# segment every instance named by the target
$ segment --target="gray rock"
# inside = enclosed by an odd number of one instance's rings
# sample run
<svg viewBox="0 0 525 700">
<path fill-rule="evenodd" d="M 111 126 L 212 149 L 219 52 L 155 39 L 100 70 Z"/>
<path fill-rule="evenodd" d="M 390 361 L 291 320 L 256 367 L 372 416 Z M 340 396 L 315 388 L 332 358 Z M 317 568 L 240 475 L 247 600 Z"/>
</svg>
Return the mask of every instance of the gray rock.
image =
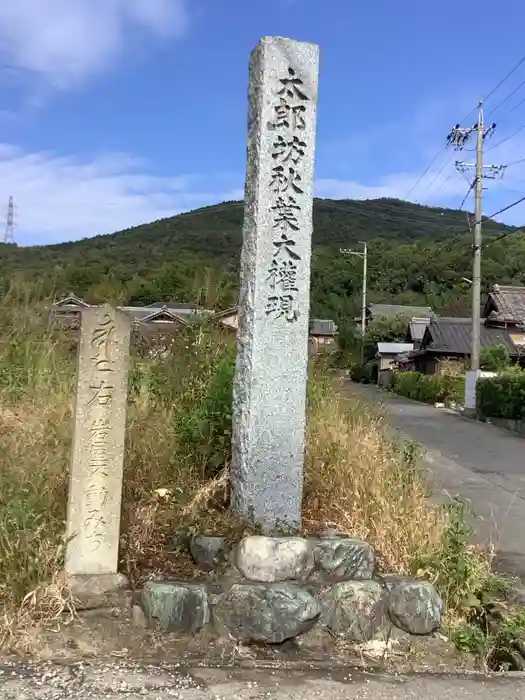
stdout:
<svg viewBox="0 0 525 700">
<path fill-rule="evenodd" d="M 320 611 L 318 603 L 314 597 L 298 584 L 290 583 L 276 583 L 272 584 L 235 584 L 221 596 L 213 612 L 219 626 L 224 626 L 233 638 L 246 642 L 263 642 L 275 644 L 295 637 L 309 630 L 315 623 Z"/>
<path fill-rule="evenodd" d="M 133 605 L 131 614 L 133 626 L 134 625 L 138 627 L 144 628 L 148 627 L 148 622 L 144 613 L 140 605 Z"/>
<path fill-rule="evenodd" d="M 280 537 L 250 536 L 244 538 L 237 546 L 235 561 L 237 567 L 248 580 L 264 582 L 273 582 L 291 580 L 305 580 L 314 568 L 314 557 L 311 545 L 308 540 L 297 537 Z"/>
<path fill-rule="evenodd" d="M 406 580 L 393 586 L 389 595 L 388 613 L 394 625 L 406 632 L 416 635 L 429 635 L 440 627 L 444 610 L 443 602 L 432 584 L 424 581 Z"/>
<path fill-rule="evenodd" d="M 197 633 L 209 623 L 210 616 L 207 587 L 201 584 L 177 583 L 149 581 L 144 585 L 141 598 L 141 604 L 149 625 L 165 632 L 174 632 Z"/>
<path fill-rule="evenodd" d="M 372 578 L 375 567 L 375 554 L 373 548 L 367 543 L 356 538 L 338 536 L 318 537 L 312 541 L 314 552 L 315 563 L 324 578 L 329 581 L 360 580 L 367 580 Z"/>
<path fill-rule="evenodd" d="M 333 528 L 327 528 L 314 534 L 315 537 L 322 538 L 344 537 L 344 535 L 340 533 L 337 529 Z"/>
<path fill-rule="evenodd" d="M 382 574 L 375 577 L 389 592 L 393 588 L 400 583 L 406 582 L 410 580 L 418 580 L 404 576 L 400 574 Z"/>
<path fill-rule="evenodd" d="M 190 543 L 190 537 L 186 531 L 180 531 L 175 533 L 168 543 L 167 548 L 167 552 L 176 552 L 180 548 L 188 548 Z"/>
<path fill-rule="evenodd" d="M 318 598 L 321 606 L 320 622 L 335 634 L 343 636 L 349 640 L 359 643 L 363 643 L 374 638 L 378 632 L 388 628 L 387 605 L 387 595 L 384 588 L 375 581 L 349 581 L 336 583 L 322 590 Z"/>
<path fill-rule="evenodd" d="M 192 538 L 190 542 L 190 551 L 193 559 L 202 571 L 211 572 L 216 570 L 217 566 L 224 562 L 227 556 L 227 544 L 225 538 L 199 535 Z"/>
</svg>

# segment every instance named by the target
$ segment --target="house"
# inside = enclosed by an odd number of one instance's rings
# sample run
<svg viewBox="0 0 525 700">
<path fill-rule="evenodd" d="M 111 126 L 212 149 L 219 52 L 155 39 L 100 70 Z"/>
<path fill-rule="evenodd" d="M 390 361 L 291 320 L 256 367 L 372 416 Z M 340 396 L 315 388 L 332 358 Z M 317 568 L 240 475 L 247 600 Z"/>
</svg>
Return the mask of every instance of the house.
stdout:
<svg viewBox="0 0 525 700">
<path fill-rule="evenodd" d="M 463 373 L 470 357 L 471 348 L 472 320 L 468 318 L 453 318 L 441 317 L 432 319 L 425 330 L 421 344 L 420 349 L 410 354 L 405 365 L 425 374 L 446 374 L 451 375 Z M 519 359 L 519 350 L 513 342 L 509 332 L 504 328 L 487 326 L 482 319 L 480 326 L 480 349 L 496 345 L 503 345 L 512 359 Z"/>
<path fill-rule="evenodd" d="M 367 322 L 371 323 L 381 318 L 390 319 L 394 319 L 400 317 L 410 319 L 415 317 L 422 318 L 434 318 L 435 314 L 430 307 L 409 306 L 390 304 L 370 304 L 367 308 Z"/>
<path fill-rule="evenodd" d="M 314 353 L 324 350 L 334 349 L 336 345 L 337 341 L 338 328 L 334 321 L 330 319 L 310 319 L 309 340 L 309 352 Z"/>
<path fill-rule="evenodd" d="M 430 322 L 431 318 L 419 317 L 412 317 L 408 325 L 405 340 L 408 343 L 413 343 L 414 349 L 419 350 L 426 329 Z"/>
<path fill-rule="evenodd" d="M 237 330 L 238 324 L 238 308 L 239 307 L 235 306 L 230 308 L 216 314 L 212 318 L 212 320 L 218 323 L 222 327 L 232 330 Z"/>
<path fill-rule="evenodd" d="M 499 326 L 507 328 L 510 327 L 525 326 L 525 287 L 517 286 L 506 286 L 495 284 L 488 296 L 485 306 L 483 316 L 486 318 L 488 325 Z"/>
<path fill-rule="evenodd" d="M 309 344 L 309 350 L 312 354 L 322 349 L 331 349 L 335 346 L 338 330 L 337 326 L 332 319 L 310 319 Z M 236 331 L 238 326 L 238 307 L 235 306 L 214 315 L 212 319 L 224 328 L 234 331 Z"/>
<path fill-rule="evenodd" d="M 156 302 L 146 306 L 117 306 L 118 309 L 131 316 L 135 326 L 175 327 L 186 324 L 206 316 L 213 316 L 213 311 L 204 309 L 192 303 Z M 69 294 L 68 296 L 54 303 L 51 308 L 53 318 L 78 322 L 83 309 L 89 308 L 93 306 L 73 294 Z"/>
<path fill-rule="evenodd" d="M 377 355 L 379 372 L 387 370 L 393 369 L 396 363 L 398 356 L 406 354 L 413 351 L 414 347 L 413 343 L 399 342 L 380 342 L 377 343 Z"/>
<path fill-rule="evenodd" d="M 393 378 L 393 370 L 397 367 L 399 359 L 406 357 L 414 348 L 413 343 L 393 342 L 385 342 L 379 341 L 377 345 L 376 359 L 378 360 L 377 373 L 377 382 L 380 387 L 386 388 L 390 388 Z"/>
<path fill-rule="evenodd" d="M 508 330 L 515 345 L 525 351 L 525 287 L 521 286 L 506 286 L 495 284 L 489 294 L 484 310 L 484 314 L 487 326 L 504 328 Z"/>
<path fill-rule="evenodd" d="M 52 311 L 55 316 L 77 316 L 81 313 L 82 309 L 89 308 L 89 304 L 74 294 L 70 293 L 65 297 L 52 305 Z"/>
</svg>

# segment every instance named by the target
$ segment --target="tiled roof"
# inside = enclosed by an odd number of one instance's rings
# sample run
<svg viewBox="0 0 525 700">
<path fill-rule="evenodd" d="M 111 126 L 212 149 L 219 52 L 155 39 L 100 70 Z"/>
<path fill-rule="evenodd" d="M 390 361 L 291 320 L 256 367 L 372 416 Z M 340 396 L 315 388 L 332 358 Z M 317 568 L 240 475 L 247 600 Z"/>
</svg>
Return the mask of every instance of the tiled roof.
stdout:
<svg viewBox="0 0 525 700">
<path fill-rule="evenodd" d="M 468 356 L 471 350 L 472 320 L 468 318 L 438 318 L 431 321 L 426 330 L 421 350 L 433 351 L 438 353 Z M 517 350 L 510 337 L 509 333 L 504 329 L 485 326 L 483 320 L 480 325 L 480 348 L 496 345 L 503 345 L 511 355 L 517 355 Z"/>
<path fill-rule="evenodd" d="M 327 319 L 310 319 L 310 334 L 313 335 L 320 336 L 331 337 L 336 335 L 338 330 L 337 326 L 333 320 Z"/>
<path fill-rule="evenodd" d="M 427 318 L 413 317 L 409 324 L 409 328 L 410 338 L 414 341 L 421 341 L 424 335 L 424 333 L 431 319 Z"/>
<path fill-rule="evenodd" d="M 368 309 L 371 316 L 376 319 L 380 317 L 394 318 L 397 316 L 402 316 L 408 318 L 418 317 L 431 318 L 436 316 L 430 307 L 409 306 L 386 304 L 370 304 Z"/>
<path fill-rule="evenodd" d="M 521 323 L 525 323 L 525 287 L 513 286 L 494 285 L 487 302 L 487 307 L 491 309 L 488 319 L 502 322 Z"/>
<path fill-rule="evenodd" d="M 413 350 L 413 343 L 393 342 L 377 342 L 378 353 L 381 355 L 398 355 L 403 353 L 407 353 Z"/>
<path fill-rule="evenodd" d="M 168 316 L 169 315 L 179 316 L 185 318 L 195 318 L 207 314 L 211 314 L 214 312 L 203 309 L 187 308 L 189 307 L 164 305 L 156 306 L 151 305 L 146 307 L 124 306 L 117 307 L 122 311 L 130 315 L 137 320 L 142 320 L 161 311 L 166 311 Z"/>
</svg>

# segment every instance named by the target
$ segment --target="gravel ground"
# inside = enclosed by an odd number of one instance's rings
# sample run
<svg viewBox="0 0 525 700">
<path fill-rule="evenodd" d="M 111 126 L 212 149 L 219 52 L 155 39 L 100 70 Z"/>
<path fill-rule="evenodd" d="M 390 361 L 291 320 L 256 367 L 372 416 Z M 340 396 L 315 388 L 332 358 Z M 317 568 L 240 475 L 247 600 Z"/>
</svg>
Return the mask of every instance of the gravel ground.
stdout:
<svg viewBox="0 0 525 700">
<path fill-rule="evenodd" d="M 352 670 L 332 672 L 322 671 L 289 671 L 269 669 L 223 669 L 203 668 L 185 669 L 176 665 L 140 664 L 117 661 L 104 662 L 85 662 L 69 665 L 62 665 L 50 663 L 5 663 L 0 666 L 0 699 L 5 700 L 132 700 L 166 700 L 170 698 L 185 700 L 418 700 L 520 700 L 525 696 L 525 676 L 515 675 L 510 677 L 490 678 L 474 676 L 380 676 Z"/>
</svg>

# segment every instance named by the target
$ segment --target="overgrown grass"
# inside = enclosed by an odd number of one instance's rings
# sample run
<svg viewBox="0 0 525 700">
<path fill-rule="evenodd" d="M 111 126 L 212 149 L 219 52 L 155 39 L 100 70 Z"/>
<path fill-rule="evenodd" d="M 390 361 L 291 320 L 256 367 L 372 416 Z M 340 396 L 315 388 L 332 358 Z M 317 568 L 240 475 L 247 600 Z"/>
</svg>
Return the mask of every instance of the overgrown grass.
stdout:
<svg viewBox="0 0 525 700">
<path fill-rule="evenodd" d="M 231 428 L 231 386 L 234 362 L 233 338 L 207 326 L 178 332 L 170 342 L 164 359 L 151 360 L 143 346 L 135 349 L 130 381 L 121 534 L 120 568 L 138 585 L 152 570 L 191 575 L 191 563 L 182 556 L 166 558 L 165 545 L 177 532 L 188 529 L 239 536 L 249 525 L 235 521 L 227 510 Z M 465 619 L 479 591 L 487 589 L 491 580 L 489 559 L 470 545 L 462 513 L 454 514 L 428 500 L 428 488 L 414 446 L 393 442 L 381 417 L 334 386 L 334 381 L 313 364 L 309 377 L 308 433 L 303 510 L 303 527 L 310 532 L 331 526 L 369 541 L 376 549 L 383 570 L 419 574 L 435 582 L 446 600 L 450 619 Z M 0 592 L 0 644 L 16 644 L 16 632 L 29 622 L 53 619 L 72 607 L 62 576 L 64 523 L 66 514 L 75 363 L 74 343 L 68 335 L 49 328 L 41 312 L 5 306 L 0 308 Z"/>
</svg>

